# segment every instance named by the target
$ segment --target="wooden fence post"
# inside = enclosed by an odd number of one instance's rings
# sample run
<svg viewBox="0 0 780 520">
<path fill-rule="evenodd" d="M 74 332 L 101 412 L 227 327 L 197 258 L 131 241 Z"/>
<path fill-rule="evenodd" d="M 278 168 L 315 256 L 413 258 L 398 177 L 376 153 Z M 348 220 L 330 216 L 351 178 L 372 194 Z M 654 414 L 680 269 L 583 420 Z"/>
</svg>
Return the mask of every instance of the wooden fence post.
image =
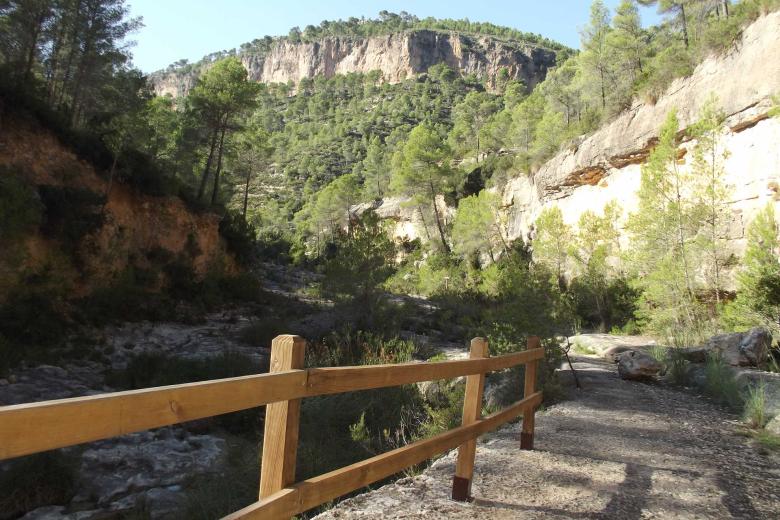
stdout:
<svg viewBox="0 0 780 520">
<path fill-rule="evenodd" d="M 470 493 L 475 459 L 476 445 L 476 439 L 472 439 L 459 446 L 456 468 L 452 486 L 452 499 L 459 501 L 469 501 L 471 497 Z M 480 420 L 481 414 L 485 377 L 485 373 L 467 376 L 462 417 L 462 425 L 468 425 Z M 470 345 L 470 359 L 489 358 L 488 345 L 486 338 L 474 338 Z"/>
<path fill-rule="evenodd" d="M 528 450 L 533 450 L 535 418 L 535 408 L 530 408 L 524 412 L 522 425 L 521 440 L 521 449 Z M 525 365 L 524 390 L 524 398 L 528 397 L 536 391 L 537 371 L 538 360 L 535 360 Z M 541 343 L 539 337 L 535 336 L 530 336 L 527 340 L 527 350 L 535 349 L 541 347 Z"/>
<path fill-rule="evenodd" d="M 294 483 L 299 431 L 300 398 L 268 404 L 266 408 L 259 497 L 262 499 Z M 271 351 L 270 372 L 277 372 L 304 368 L 305 340 L 299 336 L 289 335 L 280 335 L 273 339 Z"/>
</svg>

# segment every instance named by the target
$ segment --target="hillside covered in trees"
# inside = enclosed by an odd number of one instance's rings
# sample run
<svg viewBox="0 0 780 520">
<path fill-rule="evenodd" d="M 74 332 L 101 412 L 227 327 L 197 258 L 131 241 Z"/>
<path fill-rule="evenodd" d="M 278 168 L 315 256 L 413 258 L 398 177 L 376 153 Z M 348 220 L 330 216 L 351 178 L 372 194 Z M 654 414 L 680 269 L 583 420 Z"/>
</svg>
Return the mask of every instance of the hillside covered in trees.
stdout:
<svg viewBox="0 0 780 520">
<path fill-rule="evenodd" d="M 100 375 L 94 388 L 127 389 L 241 375 L 268 368 L 255 347 L 296 326 L 310 336 L 307 367 L 391 363 L 440 357 L 420 335 L 451 345 L 469 336 L 487 336 L 493 354 L 521 350 L 529 333 L 541 336 L 548 351 L 541 378 L 547 396 L 556 396 L 560 338 L 586 331 L 652 335 L 663 346 L 654 353 L 674 382 L 687 386 L 690 361 L 676 354 L 716 334 L 765 327 L 774 353 L 780 336 L 780 174 L 770 159 L 780 133 L 780 76 L 773 60 L 740 76 L 740 63 L 759 64 L 764 43 L 769 57 L 780 52 L 779 0 L 621 0 L 614 11 L 593 0 L 577 52 L 541 36 L 487 23 L 380 12 L 378 18 L 327 21 L 276 37 L 267 37 L 147 76 L 134 67 L 128 41 L 143 22 L 130 17 L 126 0 L 0 0 L 0 378 L 10 386 L 14 371 L 76 357 Z M 432 399 L 417 387 L 350 397 L 332 396 L 307 401 L 299 469 L 306 478 L 460 424 L 463 388 L 441 386 Z M 461 45 L 461 58 L 488 48 L 517 49 L 517 60 L 487 73 L 432 58 L 421 71 L 388 79 L 379 71 L 322 74 L 279 83 L 252 76 L 252 63 L 270 64 L 277 49 L 292 45 L 300 53 L 330 38 L 352 40 L 407 34 L 431 30 L 434 40 Z M 192 427 L 213 428 L 226 444 L 226 480 L 239 482 L 258 461 L 244 453 L 261 440 L 259 416 L 246 414 Z M 106 347 L 105 334 L 134 338 L 124 330 L 100 328 L 141 320 L 146 334 L 186 335 L 186 348 L 212 348 L 211 338 L 223 334 L 230 349 L 217 358 L 175 357 L 157 344 L 139 354 L 117 341 Z M 203 479 L 186 482 L 190 517 L 215 517 L 257 497 L 254 482 L 220 498 L 200 495 Z M 47 493 L 0 497 L 0 504 L 17 516 L 34 507 L 73 500 L 73 476 L 60 459 L 63 476 L 44 480 Z M 716 92 L 695 89 L 729 72 L 734 78 L 722 92 L 745 91 L 736 110 Z M 160 74 L 189 80 L 176 96 L 158 95 Z M 663 21 L 647 28 L 640 18 L 640 4 L 657 7 Z M 0 483 L 14 483 L 16 474 L 0 466 Z M 328 454 L 316 455 L 326 441 L 336 446 Z M 771 352 L 764 368 L 780 371 Z M 698 98 L 687 104 L 679 96 L 693 92 Z M 750 186 L 734 186 L 737 176 Z"/>
</svg>

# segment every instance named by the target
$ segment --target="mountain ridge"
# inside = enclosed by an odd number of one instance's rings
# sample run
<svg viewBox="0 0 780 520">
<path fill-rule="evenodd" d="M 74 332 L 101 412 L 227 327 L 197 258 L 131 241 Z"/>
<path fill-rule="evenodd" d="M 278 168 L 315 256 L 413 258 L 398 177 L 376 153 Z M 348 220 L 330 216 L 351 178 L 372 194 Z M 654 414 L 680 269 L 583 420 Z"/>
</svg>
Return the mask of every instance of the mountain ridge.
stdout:
<svg viewBox="0 0 780 520">
<path fill-rule="evenodd" d="M 500 82 L 508 80 L 521 80 L 529 91 L 546 77 L 547 70 L 557 64 L 559 54 L 568 55 L 570 50 L 563 48 L 556 50 L 542 44 L 491 35 L 448 30 L 420 28 L 370 36 L 342 35 L 327 35 L 311 41 L 305 40 L 294 41 L 289 38 L 278 38 L 272 41 L 254 40 L 266 43 L 245 44 L 238 50 L 212 53 L 193 65 L 182 61 L 149 75 L 150 82 L 157 94 L 179 97 L 187 94 L 202 73 L 218 60 L 231 56 L 237 57 L 247 70 L 250 80 L 262 83 L 295 83 L 321 75 L 328 78 L 338 74 L 379 72 L 382 82 L 397 83 L 412 76 L 426 73 L 429 67 L 443 63 L 465 76 L 472 74 L 483 80 L 488 90 L 496 90 Z"/>
</svg>

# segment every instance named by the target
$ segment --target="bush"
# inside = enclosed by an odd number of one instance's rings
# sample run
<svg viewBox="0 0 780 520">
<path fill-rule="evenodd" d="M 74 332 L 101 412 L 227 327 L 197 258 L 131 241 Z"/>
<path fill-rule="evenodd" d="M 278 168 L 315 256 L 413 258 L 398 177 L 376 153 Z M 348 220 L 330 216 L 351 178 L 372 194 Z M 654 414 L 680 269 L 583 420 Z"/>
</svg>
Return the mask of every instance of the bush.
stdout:
<svg viewBox="0 0 780 520">
<path fill-rule="evenodd" d="M 757 429 L 763 428 L 767 421 L 766 406 L 766 391 L 764 382 L 762 381 L 756 386 L 749 386 L 746 393 L 743 415 L 743 418 L 750 428 Z"/>
<path fill-rule="evenodd" d="M 59 294 L 46 290 L 32 290 L 12 294 L 0 309 L 0 334 L 6 338 L 7 343 L 15 344 L 19 349 L 14 358 L 33 354 L 30 350 L 39 350 L 48 348 L 59 344 L 63 338 L 70 323 L 61 308 L 62 304 Z"/>
<path fill-rule="evenodd" d="M 402 363 L 411 361 L 416 348 L 413 342 L 394 337 L 386 338 L 376 333 L 346 328 L 327 335 L 307 348 L 307 366 L 345 366 Z"/>
<path fill-rule="evenodd" d="M 708 394 L 712 396 L 719 402 L 734 409 L 740 409 L 743 405 L 743 399 L 737 382 L 730 367 L 719 354 L 710 354 L 707 358 L 705 366 L 705 389 Z"/>
<path fill-rule="evenodd" d="M 55 186 L 39 186 L 40 197 L 45 208 L 45 218 L 41 229 L 44 234 L 50 237 L 62 240 L 67 250 L 73 254 L 77 251 L 77 247 L 83 238 L 101 227 L 104 221 L 104 214 L 102 210 L 106 200 L 105 196 L 85 189 Z"/>
<path fill-rule="evenodd" d="M 43 217 L 43 206 L 37 193 L 33 186 L 25 180 L 18 172 L 18 168 L 4 166 L 0 168 L 0 241 L 14 239 L 24 235 L 41 224 Z"/>
<path fill-rule="evenodd" d="M 266 347 L 270 347 L 273 339 L 278 335 L 289 333 L 289 328 L 285 320 L 274 316 L 252 321 L 250 324 L 242 328 L 239 332 L 239 338 L 242 342 L 253 346 Z"/>
<path fill-rule="evenodd" d="M 220 222 L 219 229 L 221 236 L 225 239 L 228 250 L 232 252 L 239 263 L 243 265 L 248 265 L 255 255 L 256 239 L 256 231 L 253 226 L 247 223 L 240 215 L 228 212 L 224 216 Z"/>
<path fill-rule="evenodd" d="M 0 518 L 17 518 L 32 510 L 47 505 L 64 505 L 70 501 L 75 491 L 76 471 L 76 461 L 59 450 L 24 457 L 5 463 L 0 470 Z"/>
</svg>

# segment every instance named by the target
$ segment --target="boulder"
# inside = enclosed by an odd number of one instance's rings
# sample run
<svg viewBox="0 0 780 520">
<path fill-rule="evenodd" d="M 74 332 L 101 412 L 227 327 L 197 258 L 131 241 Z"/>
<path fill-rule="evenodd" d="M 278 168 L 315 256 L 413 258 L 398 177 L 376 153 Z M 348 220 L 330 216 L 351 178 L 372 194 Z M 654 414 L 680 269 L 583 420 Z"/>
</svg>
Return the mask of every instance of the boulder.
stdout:
<svg viewBox="0 0 780 520">
<path fill-rule="evenodd" d="M 604 351 L 602 355 L 608 361 L 614 363 L 618 363 L 620 356 L 626 352 L 630 352 L 634 351 L 631 347 L 625 346 L 613 346 Z"/>
<path fill-rule="evenodd" d="M 662 370 L 662 364 L 650 355 L 637 351 L 626 351 L 620 355 L 618 362 L 618 372 L 621 378 L 628 380 L 646 380 L 654 377 Z"/>
<path fill-rule="evenodd" d="M 687 359 L 692 362 L 702 362 L 706 360 L 706 355 L 713 353 L 719 354 L 725 362 L 732 366 L 756 367 L 763 368 L 766 364 L 771 341 L 771 334 L 765 328 L 757 327 L 745 332 L 729 333 L 712 336 L 701 348 L 687 349 Z"/>
<path fill-rule="evenodd" d="M 777 416 L 772 419 L 766 424 L 765 429 L 767 432 L 780 437 L 780 416 Z"/>
</svg>

